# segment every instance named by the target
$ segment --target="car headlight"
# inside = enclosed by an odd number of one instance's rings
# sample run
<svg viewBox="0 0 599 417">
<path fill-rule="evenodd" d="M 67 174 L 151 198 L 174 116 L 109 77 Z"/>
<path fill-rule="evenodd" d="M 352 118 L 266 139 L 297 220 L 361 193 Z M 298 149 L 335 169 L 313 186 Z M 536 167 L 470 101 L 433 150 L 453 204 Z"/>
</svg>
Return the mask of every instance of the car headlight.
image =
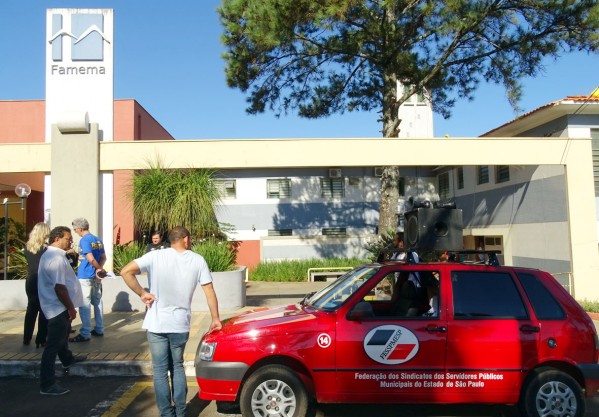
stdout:
<svg viewBox="0 0 599 417">
<path fill-rule="evenodd" d="M 209 343 L 202 341 L 200 345 L 199 352 L 199 358 L 202 360 L 207 361 L 211 361 L 214 355 L 217 343 L 216 342 L 212 343 Z"/>
</svg>

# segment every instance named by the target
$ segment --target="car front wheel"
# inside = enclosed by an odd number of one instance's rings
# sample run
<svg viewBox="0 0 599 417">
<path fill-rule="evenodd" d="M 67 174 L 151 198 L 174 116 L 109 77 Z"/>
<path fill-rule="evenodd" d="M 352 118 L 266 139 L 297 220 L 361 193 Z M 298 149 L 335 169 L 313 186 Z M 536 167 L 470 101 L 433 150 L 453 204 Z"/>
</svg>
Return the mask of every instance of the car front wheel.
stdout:
<svg viewBox="0 0 599 417">
<path fill-rule="evenodd" d="M 585 412 L 585 404 L 581 387 L 575 379 L 568 375 L 562 372 L 553 370 L 538 370 L 523 390 L 520 406 L 522 414 L 528 417 L 583 417 Z"/>
<path fill-rule="evenodd" d="M 308 399 L 305 387 L 302 382 L 289 367 L 277 365 L 269 365 L 258 370 L 251 375 L 243 386 L 240 397 L 240 408 L 243 416 L 264 417 L 303 417 L 307 414 L 308 406 Z"/>
</svg>

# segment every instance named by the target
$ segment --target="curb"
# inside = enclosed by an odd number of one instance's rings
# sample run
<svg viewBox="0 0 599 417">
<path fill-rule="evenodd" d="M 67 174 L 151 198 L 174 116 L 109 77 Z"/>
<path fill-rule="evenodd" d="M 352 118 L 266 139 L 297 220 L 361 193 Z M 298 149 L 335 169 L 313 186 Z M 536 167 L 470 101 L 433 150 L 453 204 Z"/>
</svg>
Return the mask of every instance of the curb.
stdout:
<svg viewBox="0 0 599 417">
<path fill-rule="evenodd" d="M 121 377 L 153 376 L 151 361 L 110 361 L 94 360 L 92 361 L 87 361 L 74 365 L 66 371 L 62 367 L 58 360 L 55 364 L 55 371 L 57 375 L 69 375 L 87 377 L 116 376 Z M 0 377 L 12 377 L 39 378 L 39 374 L 40 362 L 29 360 L 0 360 Z M 195 377 L 195 365 L 193 361 L 184 361 L 185 374 L 189 377 Z"/>
<path fill-rule="evenodd" d="M 599 321 L 599 313 L 591 312 L 587 312 L 587 313 L 591 319 L 595 321 Z"/>
</svg>

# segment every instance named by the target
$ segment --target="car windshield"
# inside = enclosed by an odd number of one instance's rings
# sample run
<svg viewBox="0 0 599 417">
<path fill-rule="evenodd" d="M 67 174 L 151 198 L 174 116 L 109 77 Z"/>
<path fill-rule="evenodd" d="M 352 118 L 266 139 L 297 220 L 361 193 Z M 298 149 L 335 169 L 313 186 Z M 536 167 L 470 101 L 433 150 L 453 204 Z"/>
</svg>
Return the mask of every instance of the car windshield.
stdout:
<svg viewBox="0 0 599 417">
<path fill-rule="evenodd" d="M 333 311 L 343 304 L 346 300 L 369 280 L 378 271 L 377 267 L 368 266 L 366 267 L 359 267 L 347 273 L 329 285 L 308 298 L 304 303 L 310 306 L 328 311 Z"/>
</svg>

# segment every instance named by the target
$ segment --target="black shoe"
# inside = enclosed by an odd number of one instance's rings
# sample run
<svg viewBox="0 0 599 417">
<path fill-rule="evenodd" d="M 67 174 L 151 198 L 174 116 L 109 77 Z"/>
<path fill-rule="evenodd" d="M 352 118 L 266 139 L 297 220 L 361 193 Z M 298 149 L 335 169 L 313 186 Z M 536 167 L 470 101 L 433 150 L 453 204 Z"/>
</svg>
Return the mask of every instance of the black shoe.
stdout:
<svg viewBox="0 0 599 417">
<path fill-rule="evenodd" d="M 91 335 L 94 336 L 99 337 L 103 337 L 104 335 L 104 333 L 98 333 L 95 329 L 91 331 Z"/>
<path fill-rule="evenodd" d="M 69 342 L 74 343 L 85 342 L 89 342 L 90 340 L 90 338 L 85 338 L 80 334 L 72 338 L 69 338 Z"/>
<path fill-rule="evenodd" d="M 64 365 L 62 366 L 64 370 L 68 369 L 74 365 L 78 363 L 80 363 L 86 361 L 87 357 L 82 355 L 74 355 L 71 361 L 68 365 Z"/>
<path fill-rule="evenodd" d="M 55 383 L 51 386 L 47 388 L 41 388 L 40 390 L 40 394 L 44 395 L 48 395 L 57 396 L 66 394 L 71 391 Z"/>
</svg>

